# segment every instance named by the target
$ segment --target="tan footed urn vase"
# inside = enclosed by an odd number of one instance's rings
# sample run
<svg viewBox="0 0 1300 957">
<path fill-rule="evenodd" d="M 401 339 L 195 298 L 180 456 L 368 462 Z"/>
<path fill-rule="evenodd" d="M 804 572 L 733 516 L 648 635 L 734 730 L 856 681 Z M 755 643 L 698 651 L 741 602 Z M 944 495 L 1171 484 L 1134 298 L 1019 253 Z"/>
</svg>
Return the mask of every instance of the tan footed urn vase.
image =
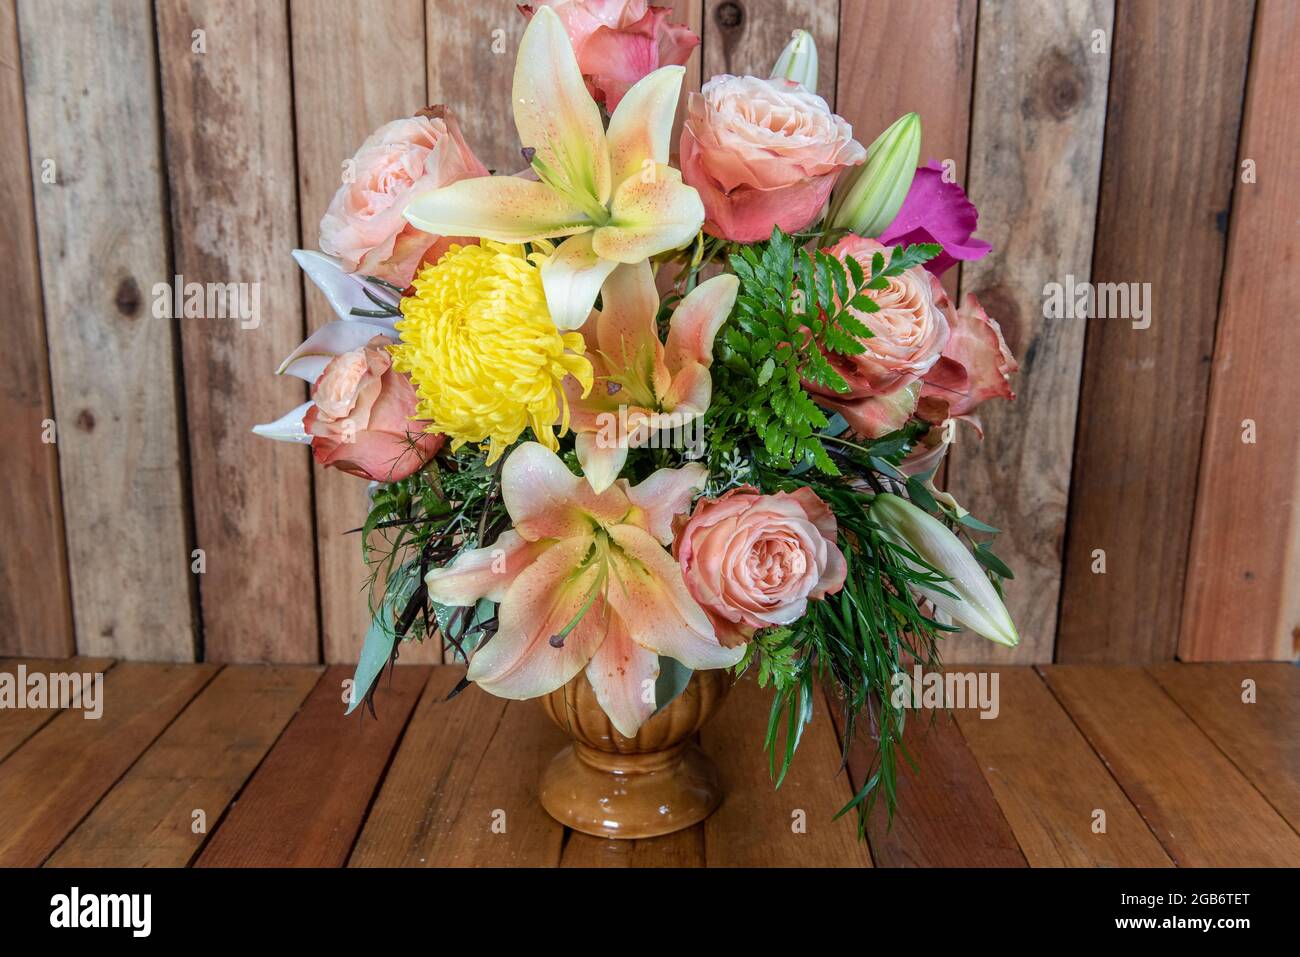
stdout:
<svg viewBox="0 0 1300 957">
<path fill-rule="evenodd" d="M 718 708 L 735 680 L 726 669 L 694 672 L 686 688 L 662 710 L 646 721 L 632 739 L 619 734 L 599 705 L 585 673 L 580 673 L 564 686 L 541 699 L 548 716 L 574 740 L 555 756 L 541 777 L 540 798 L 545 809 L 554 819 L 579 832 L 610 838 L 644 838 L 668 834 L 696 824 L 715 810 L 723 797 L 716 767 L 695 741 L 695 735 Z"/>
</svg>

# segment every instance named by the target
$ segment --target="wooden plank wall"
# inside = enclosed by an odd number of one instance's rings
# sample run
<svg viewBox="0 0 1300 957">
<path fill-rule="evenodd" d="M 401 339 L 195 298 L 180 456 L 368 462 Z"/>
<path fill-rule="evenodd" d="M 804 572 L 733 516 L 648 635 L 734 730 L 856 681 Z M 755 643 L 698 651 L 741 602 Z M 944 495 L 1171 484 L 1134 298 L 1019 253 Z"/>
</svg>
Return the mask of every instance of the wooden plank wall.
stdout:
<svg viewBox="0 0 1300 957">
<path fill-rule="evenodd" d="M 507 111 L 514 52 L 525 22 L 505 0 L 468 4 L 445 0 L 296 0 L 257 4 L 233 0 L 0 0 L 0 112 L 6 125 L 4 194 L 14 227 L 3 235 L 9 346 L 0 358 L 0 441 L 9 455 L 0 574 L 0 655 L 84 654 L 160 660 L 347 662 L 355 659 L 367 617 L 359 542 L 345 534 L 365 510 L 365 483 L 313 467 L 305 450 L 258 441 L 247 430 L 302 400 L 303 386 L 269 374 L 304 333 L 330 320 L 327 304 L 295 271 L 288 250 L 316 245 L 319 221 L 347 158 L 370 130 L 432 102 L 452 105 L 484 163 L 504 172 L 523 166 Z M 1010 654 L 969 637 L 950 643 L 948 661 L 1115 662 L 1295 657 L 1300 624 L 1299 433 L 1291 422 L 1300 394 L 1290 363 L 1300 352 L 1298 325 L 1286 320 L 1288 263 L 1300 258 L 1295 192 L 1300 132 L 1294 113 L 1300 8 L 1293 0 L 1214 0 L 1179 13 L 1149 0 L 674 0 L 675 14 L 704 38 L 688 66 L 687 89 L 720 72 L 765 74 L 793 28 L 810 29 L 820 48 L 819 92 L 869 141 L 901 112 L 923 114 L 923 159 L 950 160 L 981 210 L 981 232 L 995 252 L 948 277 L 950 290 L 978 294 L 1022 361 L 1016 404 L 986 407 L 984 442 L 962 435 L 949 460 L 948 487 L 982 517 L 1008 529 L 998 550 L 1019 573 L 1007 592 L 1025 641 Z M 1045 286 L 1067 280 L 1148 284 L 1152 323 L 1044 318 Z M 188 281 L 257 283 L 259 321 L 155 318 L 155 284 Z M 438 661 L 431 647 L 403 660 Z"/>
</svg>

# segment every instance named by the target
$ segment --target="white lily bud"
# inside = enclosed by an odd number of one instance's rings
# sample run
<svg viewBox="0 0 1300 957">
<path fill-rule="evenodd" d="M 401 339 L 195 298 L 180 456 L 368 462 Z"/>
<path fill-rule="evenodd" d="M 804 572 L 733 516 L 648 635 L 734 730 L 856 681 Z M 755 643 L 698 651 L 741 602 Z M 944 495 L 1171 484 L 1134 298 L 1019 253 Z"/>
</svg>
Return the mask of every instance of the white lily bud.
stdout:
<svg viewBox="0 0 1300 957">
<path fill-rule="evenodd" d="M 816 93 L 818 73 L 818 57 L 814 39 L 810 33 L 802 29 L 793 31 L 791 39 L 778 58 L 771 74 L 771 79 L 784 78 L 798 83 L 811 93 Z"/>
<path fill-rule="evenodd" d="M 932 602 L 935 607 L 971 630 L 996 643 L 1010 647 L 1018 645 L 1020 639 L 1009 614 L 979 563 L 958 537 L 941 522 L 901 497 L 885 493 L 876 495 L 870 507 L 870 514 L 890 538 L 905 546 L 950 580 L 942 586 L 949 594 L 921 586 L 911 586 L 918 594 Z M 912 562 L 917 571 L 924 569 Z"/>
<path fill-rule="evenodd" d="M 919 156 L 921 136 L 921 122 L 917 113 L 909 113 L 896 120 L 868 147 L 865 162 L 851 175 L 841 179 L 834 192 L 827 221 L 831 228 L 849 230 L 861 236 L 873 238 L 884 232 L 896 217 L 907 195 L 915 175 Z"/>
</svg>

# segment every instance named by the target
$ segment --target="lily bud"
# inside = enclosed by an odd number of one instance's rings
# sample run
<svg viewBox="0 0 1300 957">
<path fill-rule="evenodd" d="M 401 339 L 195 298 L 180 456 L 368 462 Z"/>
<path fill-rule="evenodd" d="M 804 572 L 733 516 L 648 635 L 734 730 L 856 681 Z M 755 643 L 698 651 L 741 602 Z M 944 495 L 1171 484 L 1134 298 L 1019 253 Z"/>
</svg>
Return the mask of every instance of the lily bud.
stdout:
<svg viewBox="0 0 1300 957">
<path fill-rule="evenodd" d="M 772 79 L 781 78 L 791 80 L 800 84 L 810 93 L 816 93 L 818 70 L 818 57 L 814 40 L 811 34 L 804 30 L 794 30 L 790 41 L 779 56 L 771 74 Z"/>
<path fill-rule="evenodd" d="M 842 179 L 835 189 L 827 221 L 831 228 L 849 230 L 863 237 L 874 238 L 883 233 L 897 215 L 907 195 L 917 168 L 921 136 L 920 116 L 913 112 L 900 117 L 875 140 L 867 150 L 866 159 L 853 176 Z"/>
<path fill-rule="evenodd" d="M 978 562 L 957 536 L 938 520 L 899 496 L 883 493 L 875 496 L 869 510 L 871 516 L 894 542 L 905 546 L 949 580 L 941 586 L 951 595 L 921 585 L 911 588 L 953 619 L 975 632 L 996 643 L 1010 647 L 1018 645 L 1020 639 L 1009 614 Z M 913 561 L 912 565 L 917 571 L 924 570 Z"/>
</svg>

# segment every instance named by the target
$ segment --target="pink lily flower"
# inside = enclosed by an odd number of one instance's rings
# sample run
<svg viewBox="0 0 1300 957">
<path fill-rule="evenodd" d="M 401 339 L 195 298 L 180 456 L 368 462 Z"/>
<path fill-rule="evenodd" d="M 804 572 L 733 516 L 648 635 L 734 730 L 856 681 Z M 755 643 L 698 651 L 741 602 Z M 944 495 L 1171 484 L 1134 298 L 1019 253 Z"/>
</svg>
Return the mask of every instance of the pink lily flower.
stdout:
<svg viewBox="0 0 1300 957">
<path fill-rule="evenodd" d="M 576 381 L 566 380 L 578 458 L 595 493 L 611 487 L 625 465 L 629 447 L 642 446 L 664 432 L 677 432 L 677 439 L 685 442 L 689 431 L 709 408 L 712 394 L 711 366 L 715 336 L 734 305 L 740 283 L 734 275 L 722 274 L 700 284 L 681 301 L 671 317 L 666 344 L 659 340 L 656 318 L 661 305 L 649 262 L 619 266 L 602 286 L 602 308 L 581 327 L 596 382 L 585 396 Z M 667 440 L 655 447 L 667 447 Z"/>
<path fill-rule="evenodd" d="M 483 598 L 498 602 L 499 631 L 471 655 L 467 677 L 494 695 L 512 699 L 535 698 L 560 688 L 584 668 L 600 704 L 620 733 L 631 738 L 656 709 L 654 690 L 662 654 L 696 670 L 737 665 L 745 648 L 723 648 L 708 617 L 687 591 L 679 565 L 665 548 L 672 540 L 672 518 L 689 510 L 693 493 L 702 489 L 708 474 L 700 464 L 659 470 L 634 487 L 621 479 L 599 495 L 545 446 L 528 441 L 511 452 L 502 469 L 502 495 L 513 524 L 493 545 L 466 551 L 447 567 L 430 572 L 425 579 L 431 599 L 445 605 L 468 606 Z"/>
</svg>

